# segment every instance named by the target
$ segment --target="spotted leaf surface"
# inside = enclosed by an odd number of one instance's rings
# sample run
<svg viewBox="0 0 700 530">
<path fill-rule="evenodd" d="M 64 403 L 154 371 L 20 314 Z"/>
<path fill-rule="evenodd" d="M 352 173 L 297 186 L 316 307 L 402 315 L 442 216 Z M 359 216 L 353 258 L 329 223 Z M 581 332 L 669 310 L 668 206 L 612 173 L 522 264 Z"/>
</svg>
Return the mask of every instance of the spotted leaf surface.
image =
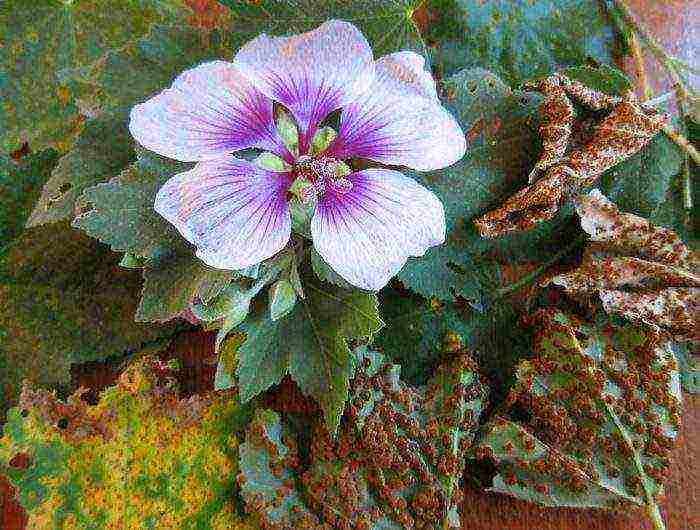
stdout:
<svg viewBox="0 0 700 530">
<path fill-rule="evenodd" d="M 142 282 L 138 273 L 118 266 L 119 257 L 104 246 L 61 223 L 29 230 L 15 241 L 0 258 L 0 296 L 4 302 L 0 306 L 0 384 L 3 410 L 15 403 L 22 379 L 26 378 L 38 384 L 55 386 L 68 383 L 70 363 L 85 362 L 123 354 L 138 349 L 141 345 L 172 333 L 172 326 L 145 325 L 133 322 Z"/>
<path fill-rule="evenodd" d="M 157 359 L 145 356 L 123 372 L 116 385 L 104 391 L 97 405 L 91 407 L 81 400 L 79 391 L 64 402 L 45 390 L 25 387 L 18 407 L 11 410 L 0 441 L 0 467 L 18 491 L 20 501 L 28 514 L 27 528 L 107 529 L 112 528 L 155 528 L 252 529 L 258 527 L 242 520 L 236 513 L 237 431 L 246 413 L 229 394 L 211 394 L 179 400 L 177 387 L 163 372 Z"/>
<path fill-rule="evenodd" d="M 0 108 L 0 120 L 4 125 L 0 135 L 0 151 L 8 152 L 21 146 L 27 140 L 34 149 L 52 145 L 64 151 L 70 145 L 72 137 L 81 130 L 83 119 L 81 105 L 91 100 L 95 92 L 92 86 L 74 80 L 66 73 L 71 70 L 99 63 L 109 50 L 120 48 L 144 35 L 155 22 L 173 22 L 190 11 L 178 0 L 122 0 L 65 1 L 43 0 L 28 2 L 21 0 L 8 0 L 0 5 L 0 99 L 4 102 Z"/>
<path fill-rule="evenodd" d="M 537 329 L 533 359 L 520 363 L 518 381 L 508 400 L 509 406 L 528 412 L 529 422 L 523 423 L 504 417 L 497 417 L 488 424 L 485 435 L 476 451 L 477 457 L 490 457 L 499 469 L 490 489 L 549 506 L 620 508 L 626 506 L 645 506 L 649 512 L 656 512 L 670 460 L 669 456 L 678 433 L 682 406 L 679 375 L 670 342 L 656 332 L 606 322 L 596 327 L 558 312 L 542 311 L 534 315 L 531 322 Z"/>
<path fill-rule="evenodd" d="M 72 150 L 61 158 L 45 186 L 27 223 L 29 227 L 74 218 L 78 213 L 76 209 L 76 201 L 85 189 L 99 182 L 105 181 L 115 176 L 127 166 L 134 159 L 133 146 L 125 122 L 120 118 L 107 117 L 90 120 L 86 123 L 83 130 L 77 138 Z"/>
<path fill-rule="evenodd" d="M 35 202 L 39 196 L 42 187 L 49 177 L 57 159 L 57 153 L 52 150 L 47 150 L 32 155 L 17 162 L 8 157 L 0 157 L 0 248 L 7 244 L 20 234 Z"/>
<path fill-rule="evenodd" d="M 471 444 L 481 411 L 485 404 L 486 390 L 480 380 L 474 363 L 467 355 L 461 355 L 441 367 L 426 387 L 410 387 L 401 382 L 399 366 L 386 363 L 381 354 L 360 348 L 355 354 L 356 372 L 351 387 L 351 404 L 335 441 L 320 423 L 312 434 L 309 468 L 303 468 L 299 456 L 299 443 L 277 413 L 267 410 L 259 411 L 240 449 L 241 489 L 247 508 L 266 525 L 278 528 L 307 528 L 312 529 L 354 527 L 377 529 L 424 528 L 460 528 L 457 506 L 460 501 L 459 481 L 463 470 L 464 456 Z"/>
<path fill-rule="evenodd" d="M 642 322 L 667 331 L 682 340 L 700 340 L 697 324 L 700 319 L 700 258 L 697 253 L 688 248 L 672 230 L 652 225 L 647 219 L 621 211 L 596 189 L 578 199 L 577 208 L 582 227 L 590 237 L 590 242 L 579 269 L 556 276 L 550 283 L 563 287 L 566 292 L 580 298 L 598 298 L 606 312 L 623 316 L 635 322 Z"/>
</svg>

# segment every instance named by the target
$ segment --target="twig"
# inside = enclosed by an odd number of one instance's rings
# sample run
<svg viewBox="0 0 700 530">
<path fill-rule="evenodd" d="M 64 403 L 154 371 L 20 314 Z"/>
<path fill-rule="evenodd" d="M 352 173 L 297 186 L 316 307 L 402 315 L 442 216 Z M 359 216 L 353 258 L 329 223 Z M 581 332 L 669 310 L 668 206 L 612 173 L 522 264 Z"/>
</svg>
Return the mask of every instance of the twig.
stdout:
<svg viewBox="0 0 700 530">
<path fill-rule="evenodd" d="M 678 70 L 679 63 L 677 59 L 671 57 L 649 32 L 634 17 L 631 11 L 624 0 L 612 0 L 625 23 L 629 25 L 649 49 L 657 60 L 667 71 L 673 83 L 678 89 L 682 99 L 686 99 L 689 93 Z"/>
<path fill-rule="evenodd" d="M 649 99 L 644 102 L 644 106 L 649 107 L 653 107 L 658 106 L 666 102 L 674 96 L 676 92 L 667 92 L 651 99 Z"/>
<path fill-rule="evenodd" d="M 634 58 L 636 75 L 641 91 L 639 99 L 640 101 L 644 102 L 650 99 L 652 95 L 652 92 L 649 85 L 643 55 L 636 32 L 631 32 L 629 38 L 630 47 L 633 59 Z"/>
<path fill-rule="evenodd" d="M 691 185 L 689 161 L 688 157 L 685 157 L 683 161 L 681 173 L 682 183 L 682 194 L 683 206 L 686 212 L 684 223 L 687 224 L 690 222 L 691 213 L 693 208 L 693 197 Z M 682 116 L 686 114 L 685 102 L 678 98 L 678 106 L 680 113 Z M 687 133 L 687 127 L 685 127 L 683 131 Z"/>
<path fill-rule="evenodd" d="M 689 141 L 685 136 L 674 129 L 669 125 L 665 125 L 662 130 L 665 134 L 680 147 L 687 152 L 687 153 L 695 163 L 695 164 L 700 165 L 700 153 Z"/>
</svg>

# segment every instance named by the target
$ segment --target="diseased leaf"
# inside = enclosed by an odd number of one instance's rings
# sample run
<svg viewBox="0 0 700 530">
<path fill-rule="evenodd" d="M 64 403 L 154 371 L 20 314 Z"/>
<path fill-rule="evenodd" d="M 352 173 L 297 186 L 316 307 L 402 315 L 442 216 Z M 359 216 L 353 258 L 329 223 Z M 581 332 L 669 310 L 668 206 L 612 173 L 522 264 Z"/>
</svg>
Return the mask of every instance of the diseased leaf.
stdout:
<svg viewBox="0 0 700 530">
<path fill-rule="evenodd" d="M 308 468 L 302 468 L 298 441 L 277 413 L 267 410 L 259 410 L 240 449 L 241 492 L 249 510 L 266 525 L 280 525 L 285 528 L 336 528 L 399 529 L 407 527 L 424 528 L 460 528 L 457 510 L 461 497 L 459 486 L 466 453 L 471 445 L 485 401 L 487 391 L 480 379 L 474 362 L 464 353 L 441 367 L 426 387 L 418 388 L 410 387 L 401 382 L 399 366 L 386 364 L 381 354 L 362 348 L 355 352 L 356 374 L 352 382 L 350 406 L 335 442 L 321 423 L 317 424 L 312 434 Z"/>
<path fill-rule="evenodd" d="M 28 514 L 27 528 L 66 528 L 77 529 L 112 528 L 168 528 L 253 529 L 258 527 L 241 519 L 236 512 L 237 432 L 248 416 L 247 407 L 241 407 L 231 395 L 211 394 L 180 400 L 174 381 L 164 375 L 162 365 L 154 358 L 146 357 L 139 360 L 121 375 L 117 384 L 103 392 L 97 406 L 89 406 L 81 400 L 79 391 L 64 402 L 48 391 L 24 387 L 19 407 L 11 410 L 0 441 L 0 468 L 18 490 L 20 502 Z M 11 466 L 17 454 L 29 461 L 26 469 Z"/>
<path fill-rule="evenodd" d="M 579 199 L 577 205 L 582 227 L 588 234 L 591 240 L 580 267 L 573 271 L 556 276 L 550 282 L 563 288 L 567 293 L 583 299 L 599 298 L 606 312 L 619 315 L 636 322 L 642 322 L 668 331 L 678 339 L 699 341 L 700 337 L 698 326 L 700 319 L 700 256 L 688 249 L 672 230 L 653 226 L 647 219 L 630 214 L 623 213 L 598 190 L 594 190 Z"/>
<path fill-rule="evenodd" d="M 688 346 L 683 344 L 674 343 L 671 345 L 677 361 L 680 374 L 681 382 L 683 389 L 689 393 L 696 394 L 700 394 L 700 361 L 697 357 L 693 355 Z"/>
<path fill-rule="evenodd" d="M 18 163 L 9 158 L 0 155 L 0 249 L 20 234 L 33 205 L 41 192 L 41 188 L 49 177 L 58 157 L 57 153 L 52 150 L 46 150 L 29 156 Z"/>
<path fill-rule="evenodd" d="M 120 355 L 138 348 L 143 344 L 172 333 L 173 327 L 136 324 L 134 318 L 141 282 L 139 274 L 118 266 L 118 257 L 102 245 L 69 228 L 63 223 L 36 228 L 26 232 L 0 258 L 0 398 L 0 410 L 2 414 L 15 400 L 23 378 L 38 384 L 54 386 L 69 382 L 69 365 Z"/>
<path fill-rule="evenodd" d="M 231 59 L 235 49 L 221 34 L 220 30 L 206 30 L 183 26 L 154 25 L 146 32 L 134 36 L 127 45 L 111 51 L 99 62 L 70 72 L 70 77 L 80 83 L 91 86 L 95 92 L 93 104 L 104 113 L 126 117 L 133 106 L 144 101 L 170 86 L 174 78 L 185 70 L 206 61 L 217 59 Z"/>
<path fill-rule="evenodd" d="M 507 401 L 529 414 L 527 424 L 499 417 L 490 422 L 476 452 L 479 457 L 490 457 L 495 461 L 498 471 L 491 490 L 548 506 L 623 508 L 643 505 L 654 518 L 658 516 L 658 501 L 670 461 L 669 456 L 679 430 L 682 398 L 678 370 L 668 339 L 653 331 L 606 322 L 595 326 L 556 311 L 539 311 L 531 319 L 538 331 L 534 345 L 534 359 L 521 362 L 518 372 L 518 382 Z"/>
<path fill-rule="evenodd" d="M 0 75 L 0 122 L 4 124 L 0 136 L 0 152 L 6 153 L 17 148 L 26 140 L 36 150 L 52 145 L 64 151 L 69 145 L 72 137 L 81 129 L 82 120 L 79 98 L 90 100 L 94 91 L 91 87 L 67 78 L 64 71 L 98 63 L 103 59 L 108 50 L 122 47 L 144 35 L 154 23 L 172 21 L 188 12 L 178 0 L 116 0 L 74 1 L 38 0 L 30 2 L 23 0 L 5 0 L 0 7 Z"/>
<path fill-rule="evenodd" d="M 110 179 L 115 176 L 133 160 L 133 144 L 124 118 L 105 117 L 88 121 L 76 141 L 71 151 L 62 157 L 53 171 L 27 223 L 29 227 L 72 218 L 77 214 L 75 210 L 76 201 L 83 191 L 90 186 Z"/>
<path fill-rule="evenodd" d="M 616 44 L 614 32 L 601 4 L 593 0 L 533 0 L 526 2 L 515 0 L 493 0 L 486 2 L 474 2 L 470 0 L 433 0 L 427 4 L 431 18 L 426 34 L 435 62 L 445 77 L 453 74 L 463 68 L 483 67 L 490 70 L 510 84 L 515 85 L 529 78 L 550 73 L 564 67 L 584 64 L 589 57 L 600 63 L 611 63 Z"/>
<path fill-rule="evenodd" d="M 474 221 L 482 237 L 493 238 L 509 232 L 528 230 L 554 217 L 561 207 L 594 183 L 607 170 L 619 164 L 644 148 L 668 121 L 668 116 L 652 108 L 639 103 L 628 93 L 620 97 L 598 91 L 562 73 L 557 73 L 545 78 L 526 83 L 526 88 L 539 92 L 545 97 L 540 108 L 542 120 L 539 130 L 543 145 L 541 154 L 528 179 L 530 184 L 505 201 L 503 205 Z M 585 125 L 585 113 L 597 113 L 606 111 L 604 118 L 597 117 L 592 125 Z M 578 103 L 584 113 L 578 115 L 573 103 Z"/>
<path fill-rule="evenodd" d="M 243 2 L 235 0 L 218 0 L 231 8 L 231 30 L 238 46 L 262 33 L 277 35 L 300 33 L 311 30 L 330 19 L 342 19 L 353 23 L 360 29 L 368 40 L 377 58 L 388 53 L 404 50 L 412 50 L 424 54 L 424 47 L 419 32 L 412 19 L 413 12 L 423 1 L 421 0 L 263 0 L 252 2 Z"/>
<path fill-rule="evenodd" d="M 358 290 L 344 290 L 317 280 L 307 269 L 303 274 L 305 298 L 298 301 L 291 313 L 279 320 L 272 320 L 267 304 L 260 304 L 246 322 L 243 329 L 247 332 L 247 340 L 238 350 L 237 373 L 241 398 L 246 401 L 280 381 L 288 372 L 303 392 L 316 400 L 324 413 L 328 428 L 333 433 L 337 428 L 347 399 L 348 383 L 351 373 L 351 354 L 347 344 L 348 339 L 371 338 L 383 325 L 378 312 L 376 295 Z"/>
<path fill-rule="evenodd" d="M 246 341 L 246 335 L 243 333 L 229 333 L 225 340 L 220 345 L 219 357 L 215 375 L 214 388 L 217 390 L 224 390 L 233 387 L 236 383 L 235 376 L 237 357 L 237 350 Z"/>
</svg>

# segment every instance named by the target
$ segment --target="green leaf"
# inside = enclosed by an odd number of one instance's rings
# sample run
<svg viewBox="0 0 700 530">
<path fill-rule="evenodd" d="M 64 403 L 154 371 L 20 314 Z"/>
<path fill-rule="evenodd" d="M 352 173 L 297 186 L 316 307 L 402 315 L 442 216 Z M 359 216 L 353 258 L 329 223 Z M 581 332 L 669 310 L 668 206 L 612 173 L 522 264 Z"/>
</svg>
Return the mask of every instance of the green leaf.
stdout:
<svg viewBox="0 0 700 530">
<path fill-rule="evenodd" d="M 235 301 L 224 315 L 222 323 L 215 340 L 215 351 L 219 351 L 222 343 L 229 333 L 243 322 L 249 313 L 253 295 L 248 292 L 240 293 L 235 297 Z"/>
<path fill-rule="evenodd" d="M 514 85 L 532 77 L 550 74 L 564 67 L 581 65 L 591 58 L 602 64 L 611 64 L 616 44 L 614 31 L 600 3 L 594 0 L 533 0 L 526 2 L 515 0 L 497 0 L 486 2 L 474 2 L 470 0 L 435 0 L 429 4 L 429 11 L 432 16 L 425 38 L 434 45 L 431 49 L 436 64 L 444 76 L 449 76 L 463 68 L 484 67 Z"/>
<path fill-rule="evenodd" d="M 138 322 L 164 322 L 183 315 L 197 299 L 207 302 L 221 292 L 237 274 L 233 272 L 211 268 L 196 257 L 193 251 L 173 226 L 155 212 L 153 206 L 158 189 L 172 176 L 190 167 L 141 150 L 138 153 L 138 160 L 118 176 L 106 183 L 96 185 L 86 190 L 80 200 L 88 211 L 75 218 L 73 225 L 110 246 L 115 251 L 128 253 L 148 259 L 143 271 L 144 283 L 142 295 L 136 316 Z"/>
<path fill-rule="evenodd" d="M 491 421 L 477 454 L 495 459 L 499 473 L 494 479 L 492 490 L 549 506 L 620 508 L 626 505 L 645 506 L 650 513 L 658 512 L 657 503 L 670 462 L 668 457 L 678 433 L 682 408 L 679 376 L 671 347 L 667 339 L 652 331 L 606 322 L 593 326 L 556 311 L 542 311 L 532 317 L 538 331 L 534 345 L 534 359 L 522 362 L 518 372 L 518 382 L 508 401 L 529 413 L 530 419 L 526 425 L 500 418 Z"/>
<path fill-rule="evenodd" d="M 61 158 L 46 184 L 36 205 L 27 223 L 29 227 L 72 218 L 76 215 L 75 207 L 77 199 L 86 188 L 114 177 L 133 160 L 133 144 L 124 119 L 107 117 L 91 120 L 86 124 L 71 151 Z"/>
<path fill-rule="evenodd" d="M 191 309 L 191 302 L 198 299 L 208 301 L 218 295 L 236 276 L 236 272 L 217 269 L 207 266 L 192 253 L 168 255 L 161 259 L 153 260 L 143 271 L 144 282 L 141 299 L 136 314 L 136 321 L 141 322 L 165 322 L 184 314 Z"/>
<path fill-rule="evenodd" d="M 656 135 L 645 148 L 623 163 L 609 169 L 602 178 L 608 197 L 616 203 L 622 210 L 653 219 L 659 209 L 664 208 L 674 180 L 680 172 L 683 159 L 682 151 L 664 133 Z"/>
<path fill-rule="evenodd" d="M 70 72 L 70 76 L 78 82 L 92 86 L 96 92 L 95 103 L 103 112 L 119 116 L 126 116 L 131 108 L 170 86 L 174 78 L 184 71 L 206 61 L 231 57 L 235 49 L 228 40 L 224 39 L 218 30 L 201 30 L 190 27 L 157 25 L 151 27 L 147 33 L 139 35 L 128 45 L 110 52 L 99 63 Z"/>
<path fill-rule="evenodd" d="M 224 289 L 215 297 L 207 301 L 202 300 L 198 300 L 193 303 L 191 308 L 196 317 L 205 322 L 212 322 L 223 319 L 232 314 L 242 314 L 241 322 L 244 319 L 248 312 L 252 298 L 257 293 L 251 294 L 250 290 L 237 283 L 233 283 Z"/>
<path fill-rule="evenodd" d="M 209 329 L 219 328 L 215 341 L 215 351 L 218 353 L 223 342 L 229 333 L 243 322 L 249 313 L 252 301 L 260 293 L 263 288 L 280 276 L 287 278 L 292 278 L 296 269 L 296 258 L 292 250 L 288 249 L 267 260 L 259 265 L 255 281 L 251 286 L 249 279 L 241 278 L 239 283 L 232 284 L 210 301 L 197 300 L 190 306 L 196 316 L 206 322 L 213 323 Z M 290 284 L 291 294 L 296 298 L 296 293 L 290 279 L 282 279 L 281 282 L 286 282 Z M 271 318 L 275 320 L 276 313 L 271 310 Z M 237 270 L 234 277 L 238 278 L 241 272 Z M 287 311 L 291 311 L 293 305 Z"/>
<path fill-rule="evenodd" d="M 434 299 L 429 301 L 414 295 L 385 288 L 379 295 L 382 316 L 386 324 L 374 342 L 393 361 L 401 365 L 404 378 L 411 384 L 424 384 L 440 363 L 465 347 L 475 352 L 482 372 L 489 378 L 493 400 L 498 401 L 503 399 L 514 382 L 514 375 L 518 362 L 529 353 L 529 335 L 518 323 L 520 319 L 519 308 L 509 300 L 497 299 L 478 310 L 469 307 L 462 303 L 441 303 Z"/>
<path fill-rule="evenodd" d="M 480 380 L 474 362 L 467 356 L 461 355 L 440 368 L 426 387 L 409 387 L 400 381 L 400 367 L 386 363 L 381 355 L 365 348 L 357 348 L 353 360 L 357 370 L 352 384 L 350 405 L 337 439 L 333 440 L 321 423 L 312 430 L 307 467 L 302 467 L 299 448 L 304 441 L 295 438 L 292 429 L 270 410 L 259 410 L 240 448 L 241 492 L 249 511 L 257 515 L 263 524 L 297 528 L 307 525 L 393 530 L 402 529 L 410 521 L 418 528 L 460 528 L 458 512 L 459 483 L 464 467 L 464 459 L 473 439 L 481 412 L 485 405 L 486 389 Z"/>
<path fill-rule="evenodd" d="M 172 378 L 162 378 L 162 367 L 157 359 L 146 357 L 139 360 L 122 374 L 117 384 L 104 391 L 97 405 L 89 407 L 77 393 L 64 402 L 50 392 L 25 387 L 20 406 L 11 410 L 0 441 L 0 468 L 18 490 L 18 497 L 28 516 L 27 527 L 84 530 L 102 528 L 228 528 L 236 530 L 252 530 L 257 527 L 241 519 L 236 513 L 237 433 L 251 413 L 228 394 L 213 393 L 180 400 Z M 29 466 L 25 469 L 9 466 L 11 460 L 19 453 L 29 459 Z"/>
<path fill-rule="evenodd" d="M 47 150 L 29 156 L 18 163 L 4 156 L 0 156 L 0 249 L 20 234 L 34 204 L 41 192 L 41 188 L 48 178 L 57 160 L 57 153 L 52 150 Z"/>
<path fill-rule="evenodd" d="M 234 0 L 219 0 L 222 4 L 230 6 L 232 13 L 232 31 L 238 46 L 264 32 L 275 35 L 293 34 L 311 30 L 330 19 L 342 19 L 353 23 L 362 31 L 372 47 L 375 57 L 402 50 L 412 50 L 423 54 L 424 48 L 419 32 L 412 19 L 413 12 L 421 4 L 422 0 L 267 0 L 252 2 L 241 2 Z"/>
<path fill-rule="evenodd" d="M 246 323 L 247 341 L 239 348 L 237 372 L 242 401 L 246 401 L 280 381 L 288 372 L 304 393 L 314 398 L 323 410 L 329 430 L 336 431 L 347 397 L 348 383 L 351 373 L 350 351 L 347 344 L 348 339 L 370 338 L 384 325 L 379 317 L 376 297 L 372 294 L 357 290 L 349 291 L 318 282 L 307 269 L 302 277 L 306 297 L 298 301 L 292 312 L 283 319 L 274 321 L 266 307 L 262 305 L 256 309 Z"/>
<path fill-rule="evenodd" d="M 124 354 L 173 331 L 171 327 L 138 324 L 133 321 L 142 281 L 138 273 L 118 266 L 119 257 L 104 246 L 61 223 L 26 231 L 0 259 L 0 346 L 0 410 L 13 404 L 23 378 L 38 384 L 56 386 L 69 382 L 69 365 Z"/>
<path fill-rule="evenodd" d="M 380 294 L 380 305 L 386 326 L 379 333 L 374 343 L 393 361 L 401 364 L 403 377 L 411 384 L 424 384 L 443 356 L 450 353 L 446 351 L 447 343 L 451 341 L 460 342 L 468 338 L 473 330 L 469 324 L 469 308 L 459 308 L 452 304 L 444 304 L 422 300 L 414 295 L 403 295 L 392 289 L 384 289 Z"/>
<path fill-rule="evenodd" d="M 634 85 L 626 74 L 615 68 L 604 64 L 596 67 L 586 66 L 579 66 L 562 69 L 560 73 L 565 75 L 570 78 L 576 80 L 589 87 L 604 93 L 609 94 L 622 95 L 625 91 L 634 89 Z"/>
<path fill-rule="evenodd" d="M 188 169 L 188 165 L 172 161 L 141 150 L 138 154 L 138 160 L 118 176 L 105 183 L 88 188 L 80 199 L 81 205 L 87 211 L 74 219 L 73 226 L 109 245 L 116 252 L 128 252 L 140 257 L 151 258 L 161 256 L 170 252 L 182 251 L 185 247 L 185 242 L 174 227 L 154 211 L 155 196 L 162 185 L 174 175 Z"/>
<path fill-rule="evenodd" d="M 94 88 L 67 78 L 63 71 L 100 63 L 107 51 L 125 46 L 144 35 L 154 23 L 171 21 L 184 13 L 180 2 L 173 0 L 117 0 L 75 1 L 40 0 L 29 2 L 22 0 L 6 0 L 0 8 L 0 100 L 4 101 L 0 109 L 0 122 L 4 124 L 0 136 L 0 152 L 13 151 L 26 140 L 34 150 L 53 145 L 63 151 L 70 143 L 71 137 L 80 130 L 82 118 L 79 99 L 90 100 L 94 92 Z"/>
<path fill-rule="evenodd" d="M 534 94 L 512 90 L 495 75 L 483 69 L 477 68 L 462 71 L 445 80 L 447 103 L 457 118 L 469 141 L 466 154 L 459 162 L 446 169 L 425 173 L 412 173 L 413 177 L 437 194 L 445 208 L 448 233 L 446 243 L 440 247 L 430 249 L 424 257 L 409 260 L 398 276 L 407 287 L 423 296 L 452 300 L 455 293 L 472 300 L 480 300 L 485 277 L 493 276 L 493 263 L 481 258 L 483 251 L 497 252 L 511 260 L 524 257 L 529 260 L 548 255 L 552 251 L 546 240 L 561 222 L 555 219 L 534 231 L 514 234 L 495 240 L 480 240 L 471 220 L 509 196 L 524 183 L 538 151 L 536 111 L 539 98 Z"/>
<path fill-rule="evenodd" d="M 277 281 L 271 288 L 269 292 L 270 302 L 269 301 L 270 312 L 270 316 L 273 321 L 283 318 L 293 310 L 297 300 L 297 296 L 294 288 L 289 280 L 282 279 Z"/>
</svg>

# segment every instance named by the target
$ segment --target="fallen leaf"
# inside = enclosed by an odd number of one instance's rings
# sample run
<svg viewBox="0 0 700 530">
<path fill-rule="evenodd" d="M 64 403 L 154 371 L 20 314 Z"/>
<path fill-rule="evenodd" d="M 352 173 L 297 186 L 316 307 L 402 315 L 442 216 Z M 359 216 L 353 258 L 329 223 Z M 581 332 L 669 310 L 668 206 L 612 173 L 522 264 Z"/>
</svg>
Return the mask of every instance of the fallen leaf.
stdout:
<svg viewBox="0 0 700 530">
<path fill-rule="evenodd" d="M 19 500 L 28 514 L 28 528 L 67 528 L 78 530 L 93 528 L 97 521 L 104 528 L 198 528 L 252 530 L 258 527 L 242 520 L 237 514 L 236 494 L 237 452 L 238 444 L 236 433 L 247 418 L 246 409 L 238 404 L 231 394 L 213 393 L 181 400 L 166 367 L 154 358 L 142 357 L 122 373 L 116 385 L 104 391 L 98 404 L 90 407 L 80 397 L 81 389 L 64 402 L 48 391 L 24 387 L 19 407 L 11 410 L 0 443 L 0 469 L 18 490 Z M 15 465 L 19 454 L 27 462 L 26 468 Z"/>
<path fill-rule="evenodd" d="M 318 422 L 312 432 L 308 467 L 302 467 L 299 442 L 293 435 L 288 423 L 272 410 L 259 410 L 240 449 L 241 491 L 248 510 L 267 527 L 323 529 L 330 528 L 357 528 L 395 530 L 406 528 L 460 528 L 457 508 L 461 498 L 459 485 L 467 452 L 471 445 L 486 398 L 487 391 L 479 376 L 475 362 L 463 352 L 441 367 L 426 387 L 412 388 L 400 381 L 400 367 L 385 362 L 381 354 L 362 348 L 355 351 L 356 372 L 351 388 L 351 405 L 336 440 L 332 439 L 322 423 Z"/>
<path fill-rule="evenodd" d="M 668 331 L 678 340 L 700 341 L 700 255 L 688 248 L 672 230 L 654 226 L 644 218 L 622 212 L 597 189 L 578 199 L 577 209 L 582 227 L 589 235 L 591 240 L 580 267 L 573 271 L 553 277 L 549 282 L 562 287 L 569 294 L 582 299 L 599 298 L 606 312 L 620 315 L 633 321 L 640 322 Z"/>
</svg>

